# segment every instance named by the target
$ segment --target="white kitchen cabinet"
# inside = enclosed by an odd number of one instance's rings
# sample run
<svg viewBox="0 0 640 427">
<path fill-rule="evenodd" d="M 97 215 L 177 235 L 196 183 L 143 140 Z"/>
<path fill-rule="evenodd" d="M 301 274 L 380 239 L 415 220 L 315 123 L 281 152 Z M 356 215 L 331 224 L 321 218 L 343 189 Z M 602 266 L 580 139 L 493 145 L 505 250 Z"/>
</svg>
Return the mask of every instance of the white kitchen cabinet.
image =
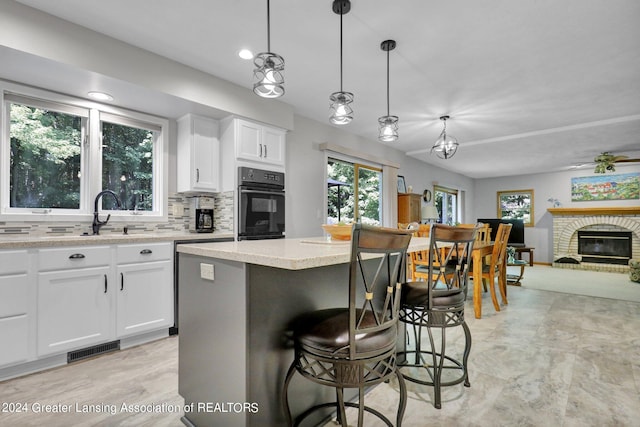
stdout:
<svg viewBox="0 0 640 427">
<path fill-rule="evenodd" d="M 26 250 L 18 250 L 16 251 L 0 251 L 0 341 L 2 348 L 0 352 L 0 366 L 18 363 L 27 360 L 29 356 L 29 322 L 33 314 L 29 312 L 28 296 L 29 292 L 29 279 L 28 254 Z"/>
<path fill-rule="evenodd" d="M 112 319 L 113 301 L 113 290 L 116 285 L 112 272 L 110 249 L 107 245 L 106 246 L 80 247 L 41 249 L 38 254 L 39 266 L 37 277 L 38 290 L 37 301 L 37 355 L 42 356 L 81 348 L 111 340 L 114 336 L 114 328 Z"/>
<path fill-rule="evenodd" d="M 192 114 L 188 114 L 178 119 L 177 148 L 177 192 L 216 192 L 220 190 L 220 158 L 219 125 L 217 120 Z"/>
<path fill-rule="evenodd" d="M 240 119 L 234 119 L 235 144 L 236 152 L 236 159 L 276 165 L 284 167 L 285 161 L 285 146 L 286 132 L 282 130 Z"/>
<path fill-rule="evenodd" d="M 173 325 L 173 315 L 174 311 L 173 302 L 173 245 L 169 243 L 118 245 L 117 250 L 117 274 L 118 278 L 117 295 L 117 322 L 116 331 L 118 337 L 122 337 L 167 327 Z"/>
</svg>

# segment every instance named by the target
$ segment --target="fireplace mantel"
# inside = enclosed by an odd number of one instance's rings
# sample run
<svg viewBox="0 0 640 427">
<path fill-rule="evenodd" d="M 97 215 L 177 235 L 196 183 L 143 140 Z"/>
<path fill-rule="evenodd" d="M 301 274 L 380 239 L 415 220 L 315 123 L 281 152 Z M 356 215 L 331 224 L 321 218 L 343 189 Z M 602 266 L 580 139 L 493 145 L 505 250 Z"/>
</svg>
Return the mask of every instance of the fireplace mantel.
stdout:
<svg viewBox="0 0 640 427">
<path fill-rule="evenodd" d="M 640 215 L 640 207 L 593 207 L 591 208 L 548 208 L 547 211 L 554 215 L 625 215 Z"/>
</svg>

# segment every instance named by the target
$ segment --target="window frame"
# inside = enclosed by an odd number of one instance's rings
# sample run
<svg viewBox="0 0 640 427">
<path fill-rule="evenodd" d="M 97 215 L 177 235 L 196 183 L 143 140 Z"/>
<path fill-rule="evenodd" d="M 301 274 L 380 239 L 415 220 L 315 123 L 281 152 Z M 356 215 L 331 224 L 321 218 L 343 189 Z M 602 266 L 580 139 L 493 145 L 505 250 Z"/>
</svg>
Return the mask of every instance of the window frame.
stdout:
<svg viewBox="0 0 640 427">
<path fill-rule="evenodd" d="M 0 80 L 0 105 L 2 111 L 0 125 L 0 220 L 21 222 L 64 221 L 83 222 L 92 220 L 93 214 L 94 197 L 102 190 L 102 144 L 101 140 L 102 116 L 117 120 L 119 124 L 160 131 L 153 147 L 153 211 L 126 211 L 108 210 L 112 222 L 120 223 L 139 222 L 163 222 L 167 221 L 168 181 L 168 151 L 169 123 L 167 119 L 114 106 L 103 104 L 45 90 L 29 87 Z M 87 112 L 87 117 L 82 119 L 80 202 L 78 209 L 50 209 L 14 208 L 10 207 L 10 118 L 9 103 L 21 103 L 21 100 L 28 100 L 27 105 L 66 113 Z M 113 123 L 114 120 L 104 120 Z"/>
<path fill-rule="evenodd" d="M 383 225 L 385 220 L 384 209 L 385 200 L 384 185 L 384 174 L 382 165 L 363 159 L 349 156 L 338 152 L 328 151 L 325 156 L 324 165 L 325 187 L 324 191 L 325 197 L 324 210 L 326 219 L 328 210 L 328 189 L 326 183 L 328 178 L 327 171 L 328 161 L 333 160 L 351 164 L 354 169 L 354 177 L 353 190 L 356 201 L 356 208 L 354 214 L 354 221 L 358 221 L 360 216 L 358 199 L 359 193 L 358 173 L 360 168 L 378 172 L 380 175 L 380 201 L 379 205 L 380 215 L 380 224 Z"/>
<path fill-rule="evenodd" d="M 455 208 L 453 211 L 454 218 L 452 218 L 452 226 L 460 222 L 460 212 L 461 194 L 460 190 L 454 188 L 436 184 L 433 189 L 433 194 L 432 198 L 434 202 L 434 206 L 436 206 L 436 193 L 442 193 L 451 195 L 455 197 Z M 444 216 L 440 211 L 440 216 L 439 220 L 443 223 L 446 224 Z"/>
</svg>

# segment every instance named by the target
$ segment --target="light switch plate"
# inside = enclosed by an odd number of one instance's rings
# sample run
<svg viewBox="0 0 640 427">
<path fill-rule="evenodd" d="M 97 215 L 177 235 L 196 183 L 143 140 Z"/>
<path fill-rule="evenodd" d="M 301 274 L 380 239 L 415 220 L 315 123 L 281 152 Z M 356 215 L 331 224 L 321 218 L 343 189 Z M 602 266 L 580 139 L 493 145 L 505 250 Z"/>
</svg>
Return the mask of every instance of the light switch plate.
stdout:
<svg viewBox="0 0 640 427">
<path fill-rule="evenodd" d="M 180 217 L 184 216 L 184 206 L 180 204 L 174 204 L 173 207 L 173 216 L 176 217 Z"/>
<path fill-rule="evenodd" d="M 201 263 L 200 266 L 200 274 L 202 279 L 207 280 L 214 280 L 214 266 L 211 264 Z"/>
</svg>

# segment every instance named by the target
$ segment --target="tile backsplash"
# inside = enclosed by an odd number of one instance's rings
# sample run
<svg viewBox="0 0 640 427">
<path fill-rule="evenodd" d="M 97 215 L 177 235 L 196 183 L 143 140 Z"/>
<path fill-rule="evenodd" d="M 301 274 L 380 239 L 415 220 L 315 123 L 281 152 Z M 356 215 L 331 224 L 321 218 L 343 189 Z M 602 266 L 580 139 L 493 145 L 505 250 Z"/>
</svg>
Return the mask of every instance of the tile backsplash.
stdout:
<svg viewBox="0 0 640 427">
<path fill-rule="evenodd" d="M 129 231 L 133 233 L 142 231 L 151 232 L 187 232 L 189 227 L 190 199 L 194 196 L 176 193 L 168 195 L 167 222 L 137 222 L 126 225 Z M 25 235 L 34 236 L 61 235 L 78 235 L 86 232 L 91 234 L 91 223 L 55 222 L 34 222 L 0 221 L 0 235 Z M 234 191 L 220 193 L 208 194 L 206 195 L 214 198 L 214 227 L 216 232 L 233 233 L 234 215 Z M 100 229 L 100 234 L 117 233 L 122 233 L 125 224 L 121 222 L 107 224 Z M 173 214 L 175 205 L 182 205 L 182 215 L 177 217 Z"/>
</svg>

